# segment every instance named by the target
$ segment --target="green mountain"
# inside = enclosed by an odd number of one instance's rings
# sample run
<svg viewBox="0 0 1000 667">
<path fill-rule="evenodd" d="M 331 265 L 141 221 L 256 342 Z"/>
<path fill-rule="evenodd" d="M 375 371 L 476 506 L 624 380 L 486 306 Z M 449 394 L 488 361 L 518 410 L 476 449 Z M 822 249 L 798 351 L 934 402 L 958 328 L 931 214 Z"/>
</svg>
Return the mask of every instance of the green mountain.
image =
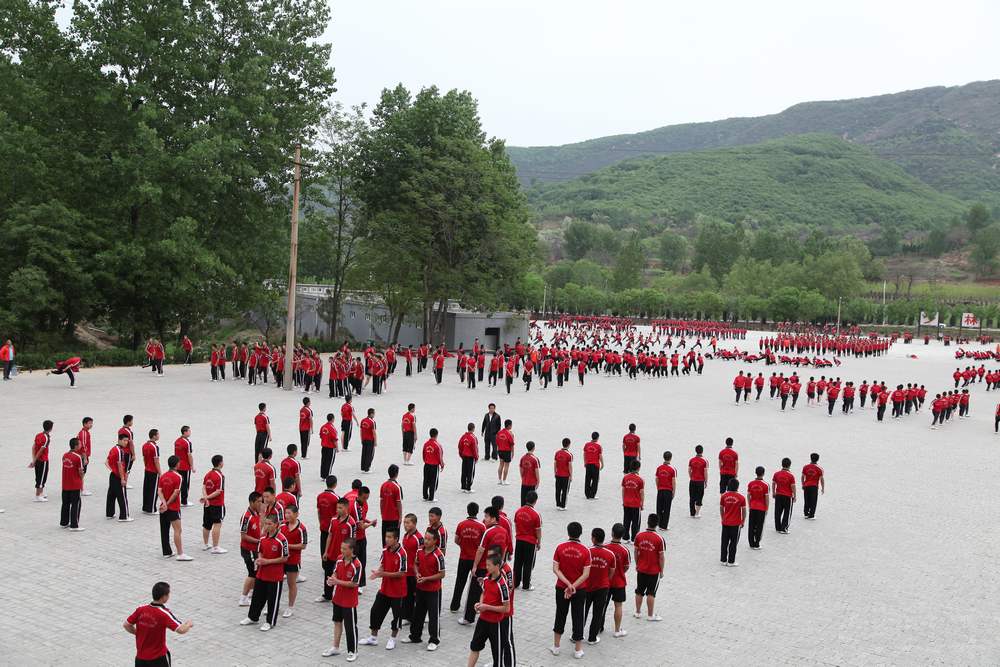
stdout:
<svg viewBox="0 0 1000 667">
<path fill-rule="evenodd" d="M 569 217 L 607 221 L 612 227 L 641 226 L 684 226 L 696 212 L 730 221 L 747 220 L 762 226 L 822 226 L 825 230 L 854 233 L 869 238 L 885 225 L 896 225 L 900 231 L 921 230 L 945 223 L 967 208 L 958 198 L 943 194 L 866 148 L 829 135 L 803 135 L 754 145 L 630 159 L 569 181 L 538 184 L 528 190 L 529 200 L 542 220 Z"/>
<path fill-rule="evenodd" d="M 954 87 L 935 87 L 860 99 L 801 103 L 773 115 L 669 126 L 641 133 L 608 137 L 557 147 L 508 147 L 508 151 L 523 184 L 571 179 L 621 161 L 643 155 L 663 154 L 756 144 L 764 141 L 808 133 L 826 133 L 869 148 L 877 155 L 896 163 L 911 175 L 938 190 L 967 201 L 981 200 L 1000 207 L 1000 79 Z"/>
</svg>

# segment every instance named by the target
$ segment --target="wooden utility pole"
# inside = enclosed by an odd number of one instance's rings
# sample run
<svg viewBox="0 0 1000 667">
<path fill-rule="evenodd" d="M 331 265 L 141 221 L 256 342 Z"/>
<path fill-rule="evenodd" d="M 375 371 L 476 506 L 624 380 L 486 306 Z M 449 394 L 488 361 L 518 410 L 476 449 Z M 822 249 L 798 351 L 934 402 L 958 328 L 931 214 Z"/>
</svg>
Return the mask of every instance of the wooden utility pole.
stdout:
<svg viewBox="0 0 1000 667">
<path fill-rule="evenodd" d="M 298 233 L 298 215 L 301 175 L 301 144 L 296 144 L 295 149 L 293 195 L 291 217 L 290 252 L 290 258 L 287 291 L 287 308 L 285 354 L 285 368 L 283 382 L 283 388 L 287 391 L 291 391 L 293 383 L 292 378 L 295 341 L 295 321 L 296 305 L 297 271 Z"/>
</svg>

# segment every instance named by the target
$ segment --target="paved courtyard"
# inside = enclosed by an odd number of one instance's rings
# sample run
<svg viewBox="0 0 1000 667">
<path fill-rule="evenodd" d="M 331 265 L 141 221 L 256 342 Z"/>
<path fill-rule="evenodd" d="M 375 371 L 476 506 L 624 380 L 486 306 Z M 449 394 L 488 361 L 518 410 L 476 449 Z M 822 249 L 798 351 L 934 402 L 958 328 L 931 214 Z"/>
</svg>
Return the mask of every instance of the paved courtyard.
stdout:
<svg viewBox="0 0 1000 667">
<path fill-rule="evenodd" d="M 449 368 L 444 385 L 435 387 L 431 374 L 393 378 L 388 394 L 356 398 L 358 412 L 374 406 L 381 433 L 373 474 L 362 478 L 376 490 L 389 463 L 400 461 L 399 420 L 408 402 L 416 402 L 420 435 L 437 426 L 447 457 L 438 500 L 451 533 L 471 497 L 460 493 L 456 443 L 468 420 L 479 424 L 488 402 L 495 401 L 503 418 L 513 418 L 519 456 L 527 439 L 536 441 L 543 469 L 539 508 L 544 520 L 544 543 L 535 570 L 535 592 L 517 592 L 515 629 L 519 665 L 574 664 L 567 633 L 561 657 L 548 654 L 554 610 L 550 558 L 569 521 L 580 521 L 586 530 L 620 521 L 620 442 L 629 421 L 637 422 L 642 439 L 648 507 L 652 502 L 653 471 L 663 449 L 673 450 L 681 484 L 667 538 L 666 572 L 657 602 L 662 624 L 625 618 L 629 636 L 586 647 L 583 663 L 627 665 L 823 664 L 828 665 L 997 664 L 1000 659 L 1000 574 L 995 566 L 997 478 L 993 413 L 999 395 L 973 389 L 972 416 L 932 432 L 929 413 L 877 424 L 871 409 L 827 419 L 825 410 L 804 407 L 782 414 L 774 402 L 733 406 L 730 380 L 740 369 L 787 370 L 710 360 L 702 377 L 629 380 L 588 375 L 586 385 L 525 392 L 518 382 L 509 397 L 499 388 L 464 389 Z M 172 583 L 171 609 L 195 625 L 189 635 L 167 637 L 177 665 L 342 665 L 344 657 L 323 659 L 332 628 L 329 605 L 311 603 L 323 583 L 315 544 L 304 553 L 305 582 L 294 614 L 266 634 L 237 624 L 247 611 L 236 606 L 244 571 L 238 551 L 238 519 L 252 484 L 253 419 L 258 401 L 268 402 L 277 452 L 297 438 L 297 413 L 302 394 L 235 382 L 209 383 L 208 366 L 168 366 L 162 379 L 136 368 L 84 370 L 72 392 L 63 377 L 27 374 L 1 386 L 4 466 L 0 467 L 0 559 L 7 563 L 1 663 L 13 665 L 131 665 L 135 643 L 120 625 L 160 579 Z M 149 428 L 160 428 L 164 460 L 182 423 L 192 425 L 199 483 L 213 453 L 226 459 L 228 518 L 224 526 L 225 556 L 200 552 L 200 506 L 184 512 L 186 546 L 196 560 L 186 564 L 160 559 L 157 520 L 139 513 L 141 477 L 129 495 L 136 521 L 125 525 L 102 518 L 107 477 L 102 464 L 124 413 L 133 413 L 138 445 Z M 727 435 L 735 438 L 745 485 L 752 466 L 765 465 L 768 480 L 783 456 L 791 456 L 796 475 L 812 450 L 820 452 L 828 483 L 814 522 L 803 521 L 798 504 L 789 535 L 776 535 L 770 515 L 759 553 L 739 544 L 740 569 L 720 568 L 718 511 L 709 499 L 701 521 L 687 518 L 686 463 L 696 444 L 704 444 L 717 484 L 716 455 Z M 80 534 L 59 530 L 59 470 L 50 475 L 49 504 L 32 503 L 32 472 L 26 468 L 32 439 L 44 418 L 55 421 L 51 459 L 58 460 L 85 415 L 94 417 L 94 457 Z M 898 344 L 886 358 L 845 361 L 843 367 L 825 370 L 846 379 L 924 383 L 932 393 L 950 385 L 954 348 Z M 358 664 L 464 665 L 472 632 L 445 610 L 438 653 L 402 644 L 390 653 L 380 647 L 361 647 Z M 563 436 L 573 438 L 579 480 L 570 491 L 569 512 L 555 512 L 551 476 L 552 454 Z M 607 460 L 598 502 L 583 500 L 581 447 L 593 429 L 601 433 Z M 501 489 L 512 514 L 519 486 L 496 487 L 494 463 L 479 465 L 475 499 L 483 506 Z M 313 499 L 320 488 L 317 450 L 304 465 L 304 522 L 318 541 Z M 425 520 L 428 505 L 419 500 L 420 466 L 402 468 L 405 508 Z M 335 469 L 342 492 L 359 473 L 359 441 L 338 457 Z M 342 403 L 313 395 L 318 420 Z M 457 548 L 449 549 L 445 599 L 452 590 Z M 364 629 L 375 588 L 363 594 L 358 617 Z M 369 541 L 369 563 L 377 557 L 377 538 Z M 741 346 L 757 348 L 753 335 Z"/>
</svg>

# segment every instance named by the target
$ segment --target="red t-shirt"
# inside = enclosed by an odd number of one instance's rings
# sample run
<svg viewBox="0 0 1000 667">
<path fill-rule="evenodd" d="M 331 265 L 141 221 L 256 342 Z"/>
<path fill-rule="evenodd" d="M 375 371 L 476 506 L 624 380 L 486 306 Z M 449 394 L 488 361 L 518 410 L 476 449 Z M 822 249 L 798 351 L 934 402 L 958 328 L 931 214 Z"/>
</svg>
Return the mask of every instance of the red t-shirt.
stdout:
<svg viewBox="0 0 1000 667">
<path fill-rule="evenodd" d="M 269 419 L 266 414 L 262 413 L 258 413 L 254 418 L 255 430 L 258 432 L 264 432 L 268 431 Z"/>
<path fill-rule="evenodd" d="M 115 445 L 109 451 L 106 461 L 113 474 L 120 477 L 123 470 L 127 476 L 127 468 L 125 464 L 127 459 L 127 452 L 125 448 Z"/>
<path fill-rule="evenodd" d="M 504 528 L 498 524 L 486 528 L 483 534 L 479 546 L 483 547 L 483 555 L 476 567 L 477 570 L 484 570 L 486 558 L 492 546 L 499 546 L 502 552 L 507 552 L 508 536 Z"/>
<path fill-rule="evenodd" d="M 737 492 L 726 492 L 720 496 L 720 506 L 722 510 L 722 526 L 738 526 L 742 524 L 742 514 L 741 509 L 747 506 L 747 502 L 743 495 Z"/>
<path fill-rule="evenodd" d="M 380 558 L 380 568 L 387 573 L 407 572 L 407 557 L 406 552 L 399 543 L 394 550 L 387 547 L 383 549 Z M 407 588 L 406 577 L 383 577 L 381 581 L 380 592 L 387 597 L 394 599 L 405 598 L 407 594 Z"/>
<path fill-rule="evenodd" d="M 280 531 L 273 537 L 264 534 L 259 542 L 258 553 L 260 558 L 273 559 L 290 556 L 287 541 Z M 256 578 L 262 581 L 275 582 L 281 581 L 284 576 L 284 563 L 276 563 L 261 566 L 257 568 Z"/>
<path fill-rule="evenodd" d="M 720 468 L 720 474 L 725 475 L 735 475 L 737 471 L 737 463 L 739 458 L 738 453 L 733 449 L 728 447 L 720 451 L 718 458 L 719 458 Z"/>
<path fill-rule="evenodd" d="M 305 526 L 300 520 L 295 528 L 290 527 L 287 521 L 282 523 L 279 529 L 280 534 L 284 536 L 288 545 L 308 545 L 308 540 L 307 531 Z M 295 550 L 289 549 L 289 556 L 286 564 L 297 565 L 301 564 L 301 559 L 303 550 Z"/>
<path fill-rule="evenodd" d="M 804 479 L 802 483 L 802 487 L 814 487 L 818 486 L 820 480 L 823 475 L 823 471 L 821 467 L 815 464 L 810 463 L 803 466 L 802 475 Z"/>
<path fill-rule="evenodd" d="M 276 472 L 274 466 L 268 461 L 262 460 L 254 465 L 255 489 L 256 493 L 263 493 L 264 489 L 268 487 L 274 488 L 275 484 Z"/>
<path fill-rule="evenodd" d="M 177 468 L 178 471 L 186 471 L 191 469 L 191 465 L 189 461 L 188 453 L 193 451 L 193 447 L 189 439 L 180 436 L 174 443 L 175 449 L 175 455 L 177 455 L 179 460 Z"/>
<path fill-rule="evenodd" d="M 623 438 L 623 456 L 637 457 L 639 455 L 640 445 L 640 437 L 633 433 L 627 433 Z"/>
<path fill-rule="evenodd" d="M 312 430 L 313 416 L 313 410 L 308 406 L 303 405 L 300 409 L 299 416 L 299 432 L 308 431 Z"/>
<path fill-rule="evenodd" d="M 44 462 L 49 460 L 49 454 L 50 436 L 44 432 L 40 432 L 35 436 L 32 449 L 32 456 L 37 458 L 37 462 Z"/>
<path fill-rule="evenodd" d="M 474 434 L 470 432 L 467 432 L 460 437 L 458 445 L 459 456 L 465 458 L 473 458 L 478 460 L 478 440 Z"/>
<path fill-rule="evenodd" d="M 414 413 L 407 412 L 402 416 L 401 425 L 402 431 L 408 433 L 414 431 L 415 417 Z"/>
<path fill-rule="evenodd" d="M 158 486 L 162 494 L 163 498 L 167 503 L 167 509 L 179 512 L 181 507 L 180 493 L 177 493 L 171 502 L 171 496 L 182 486 L 182 478 L 177 472 L 169 470 L 159 477 Z"/>
<path fill-rule="evenodd" d="M 537 530 L 542 526 L 542 521 L 539 514 L 533 507 L 525 505 L 520 508 L 514 514 L 515 540 L 537 545 Z"/>
<path fill-rule="evenodd" d="M 482 537 L 486 530 L 485 524 L 476 519 L 470 517 L 465 519 L 458 524 L 455 531 L 455 535 L 460 549 L 459 556 L 459 560 L 471 560 L 475 557 L 476 551 L 482 540 Z"/>
<path fill-rule="evenodd" d="M 590 547 L 591 563 L 591 569 L 585 587 L 587 591 L 593 591 L 610 588 L 610 578 L 611 570 L 616 569 L 616 559 L 614 553 L 602 545 Z"/>
<path fill-rule="evenodd" d="M 325 489 L 317 495 L 316 503 L 318 515 L 318 524 L 321 531 L 325 532 L 336 513 L 336 508 L 339 498 L 335 492 L 329 489 Z"/>
<path fill-rule="evenodd" d="M 360 421 L 361 439 L 364 441 L 371 441 L 375 439 L 375 435 L 376 425 L 374 420 L 368 417 L 366 417 Z"/>
<path fill-rule="evenodd" d="M 766 511 L 768 507 L 767 501 L 769 492 L 769 487 L 765 481 L 754 479 L 747 486 L 747 494 L 749 501 L 749 509 L 752 510 Z"/>
<path fill-rule="evenodd" d="M 346 562 L 341 556 L 336 562 L 333 576 L 342 581 L 349 581 L 360 585 L 363 568 L 359 560 L 355 557 Z M 339 606 L 349 608 L 356 608 L 358 604 L 358 587 L 347 587 L 338 585 L 333 588 L 332 603 Z"/>
<path fill-rule="evenodd" d="M 81 456 L 75 451 L 68 451 L 63 454 L 62 461 L 62 489 L 69 491 L 78 491 L 82 489 L 83 485 L 83 461 Z"/>
<path fill-rule="evenodd" d="M 430 576 L 445 571 L 445 560 L 444 555 L 440 549 L 436 548 L 432 551 L 428 553 L 423 547 L 416 552 L 415 561 L 415 571 L 417 575 L 424 577 Z M 442 588 L 442 583 L 443 579 L 438 579 L 431 581 L 417 582 L 417 590 L 424 591 L 440 591 Z"/>
<path fill-rule="evenodd" d="M 258 548 L 258 543 L 247 541 L 246 537 L 259 539 L 261 535 L 260 526 L 260 518 L 257 513 L 247 509 L 241 519 L 240 528 L 241 540 L 240 547 L 252 552 L 256 552 Z"/>
<path fill-rule="evenodd" d="M 138 607 L 127 619 L 127 623 L 135 625 L 136 659 L 140 660 L 151 661 L 159 659 L 167 654 L 166 635 L 167 630 L 175 631 L 182 623 L 170 610 L 161 604 L 154 602 Z"/>
<path fill-rule="evenodd" d="M 326 422 L 321 428 L 319 432 L 320 444 L 322 448 L 336 448 L 338 441 L 338 431 L 332 422 Z"/>
<path fill-rule="evenodd" d="M 597 441 L 590 441 L 583 446 L 583 456 L 585 465 L 599 465 L 602 452 L 602 447 Z"/>
<path fill-rule="evenodd" d="M 511 602 L 511 592 L 505 577 L 502 574 L 494 578 L 488 576 L 483 579 L 482 587 L 481 604 L 499 607 L 506 603 Z M 486 622 L 497 623 L 504 619 L 504 615 L 502 612 L 484 611 L 480 615 L 481 619 Z"/>
<path fill-rule="evenodd" d="M 341 543 L 346 539 L 356 537 L 356 521 L 348 515 L 342 520 L 335 516 L 331 521 L 328 531 L 327 546 L 324 560 L 331 561 L 335 561 L 341 557 Z"/>
<path fill-rule="evenodd" d="M 89 430 L 85 429 L 81 429 L 78 433 L 77 437 L 79 445 L 78 450 L 84 457 L 89 458 L 91 455 L 92 450 L 91 443 L 91 435 Z"/>
<path fill-rule="evenodd" d="M 504 428 L 499 431 L 495 437 L 496 446 L 498 451 L 513 451 L 515 444 L 513 434 L 508 429 Z"/>
<path fill-rule="evenodd" d="M 540 465 L 539 460 L 530 451 L 520 458 L 519 466 L 521 478 L 521 484 L 524 486 L 538 486 L 538 472 Z"/>
<path fill-rule="evenodd" d="M 300 474 L 301 470 L 301 465 L 297 460 L 289 456 L 282 460 L 280 464 L 281 482 L 284 483 L 284 480 L 288 478 L 294 478 Z"/>
<path fill-rule="evenodd" d="M 142 452 L 144 468 L 144 472 L 150 472 L 155 473 L 156 471 L 155 459 L 158 459 L 160 454 L 158 444 L 152 441 L 148 441 L 142 445 Z"/>
<path fill-rule="evenodd" d="M 423 461 L 426 465 L 440 466 L 443 452 L 441 447 L 436 439 L 429 439 L 424 443 L 422 451 Z"/>
<path fill-rule="evenodd" d="M 224 506 L 225 502 L 225 483 L 223 474 L 219 470 L 213 469 L 206 473 L 203 480 L 203 484 L 208 495 L 213 493 L 218 490 L 222 490 L 219 494 L 207 502 L 211 506 Z"/>
<path fill-rule="evenodd" d="M 644 488 L 644 481 L 638 474 L 630 473 L 623 477 L 621 484 L 622 488 L 622 498 L 623 506 L 629 508 L 638 508 L 642 507 L 642 492 Z"/>
<path fill-rule="evenodd" d="M 656 486 L 657 490 L 674 490 L 674 482 L 676 475 L 675 469 L 670 464 L 661 464 L 656 470 Z"/>
<path fill-rule="evenodd" d="M 554 460 L 554 472 L 556 477 L 570 477 L 571 475 L 573 456 L 567 449 L 560 449 L 555 453 Z"/>
<path fill-rule="evenodd" d="M 775 487 L 775 495 L 784 496 L 792 496 L 795 483 L 795 477 L 790 471 L 782 469 L 774 473 L 773 480 Z"/>
<path fill-rule="evenodd" d="M 689 459 L 690 481 L 706 481 L 706 476 L 707 462 L 702 456 L 696 456 Z"/>
<path fill-rule="evenodd" d="M 665 543 L 662 537 L 654 531 L 645 530 L 637 534 L 635 539 L 636 567 L 637 572 L 645 574 L 660 574 L 659 554 L 665 551 Z"/>
<path fill-rule="evenodd" d="M 397 521 L 401 520 L 399 505 L 403 498 L 402 488 L 397 481 L 393 479 L 389 479 L 382 484 L 380 488 L 380 514 L 383 521 Z"/>
<path fill-rule="evenodd" d="M 571 583 L 576 582 L 583 573 L 585 568 L 591 565 L 591 551 L 577 540 L 570 540 L 559 544 L 554 553 L 553 562 L 557 564 L 564 577 Z M 566 584 L 558 577 L 555 586 L 560 589 L 566 588 Z"/>
<path fill-rule="evenodd" d="M 353 405 L 345 402 L 342 406 L 340 411 L 341 415 L 343 421 L 349 421 L 353 418 L 354 410 Z"/>
<path fill-rule="evenodd" d="M 616 564 L 615 571 L 610 580 L 610 588 L 623 588 L 627 586 L 626 574 L 631 564 L 631 552 L 623 545 L 619 542 L 611 542 L 606 545 L 606 549 L 612 552 L 616 560 Z"/>
</svg>

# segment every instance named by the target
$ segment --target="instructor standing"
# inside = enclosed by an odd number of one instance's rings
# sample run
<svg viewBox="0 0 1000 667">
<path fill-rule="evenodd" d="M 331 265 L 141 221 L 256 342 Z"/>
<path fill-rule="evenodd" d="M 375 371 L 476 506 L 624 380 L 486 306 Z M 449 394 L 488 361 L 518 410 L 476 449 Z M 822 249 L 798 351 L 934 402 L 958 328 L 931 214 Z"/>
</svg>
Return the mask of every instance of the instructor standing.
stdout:
<svg viewBox="0 0 1000 667">
<path fill-rule="evenodd" d="M 496 444 L 496 435 L 501 429 L 502 421 L 500 416 L 496 411 L 496 407 L 494 403 L 488 404 L 488 411 L 484 416 L 481 428 L 481 433 L 484 439 L 484 460 L 497 460 L 498 456 Z"/>
</svg>

